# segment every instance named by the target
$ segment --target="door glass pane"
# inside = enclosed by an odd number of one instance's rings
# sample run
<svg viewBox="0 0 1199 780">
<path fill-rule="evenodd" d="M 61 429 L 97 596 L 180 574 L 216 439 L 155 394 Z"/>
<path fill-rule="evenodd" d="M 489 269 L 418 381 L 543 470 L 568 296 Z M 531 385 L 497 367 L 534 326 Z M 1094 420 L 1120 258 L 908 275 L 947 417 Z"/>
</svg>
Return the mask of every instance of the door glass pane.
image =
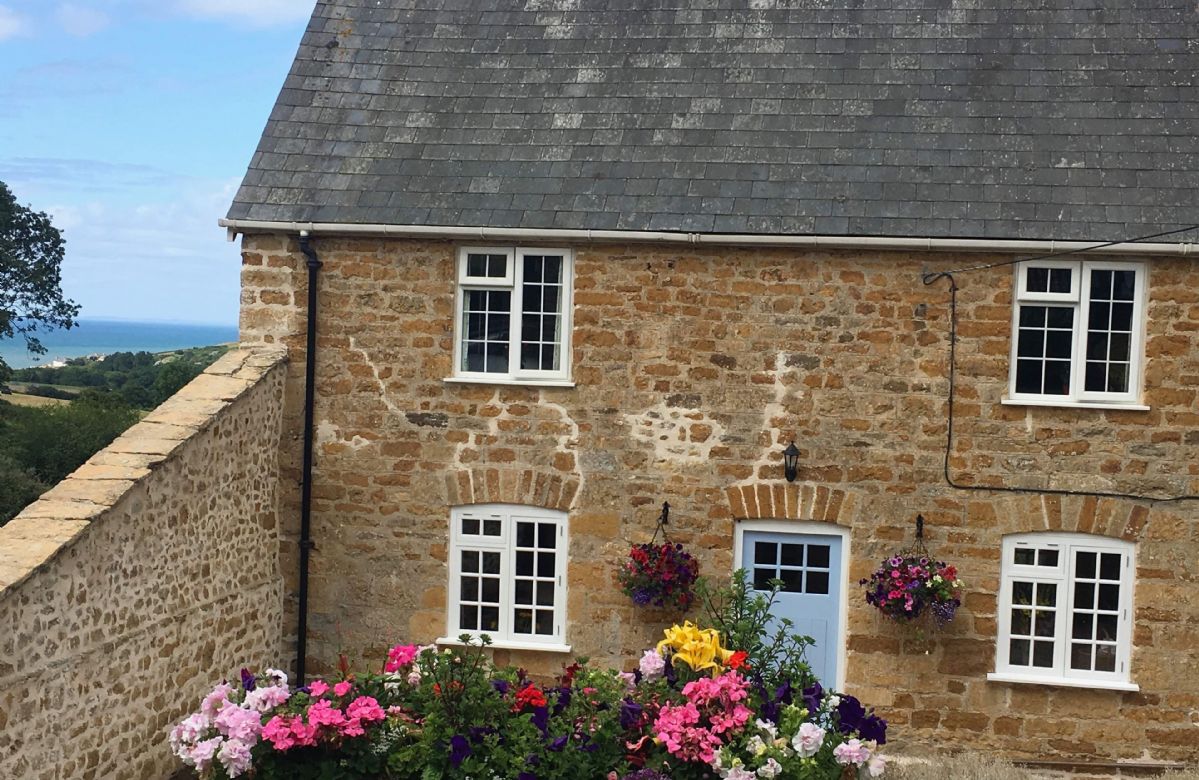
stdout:
<svg viewBox="0 0 1199 780">
<path fill-rule="evenodd" d="M 783 582 L 782 591 L 797 593 L 803 592 L 802 582 L 803 572 L 794 570 L 783 570 L 779 573 L 779 577 Z"/>
<path fill-rule="evenodd" d="M 776 577 L 776 570 L 773 568 L 758 568 L 754 568 L 753 586 L 755 590 L 762 591 L 767 591 L 771 590 L 771 580 Z"/>
<path fill-rule="evenodd" d="M 804 545 L 800 544 L 781 544 L 781 564 L 785 566 L 803 566 L 804 562 Z"/>
<path fill-rule="evenodd" d="M 763 542 L 756 542 L 754 550 L 755 552 L 754 562 L 760 564 L 765 564 L 773 566 L 776 562 L 777 545 L 773 543 Z"/>
<path fill-rule="evenodd" d="M 830 568 L 830 563 L 831 547 L 828 545 L 823 545 L 814 544 L 808 546 L 807 550 L 808 560 L 807 566 L 816 568 Z"/>
<path fill-rule="evenodd" d="M 827 595 L 829 591 L 829 574 L 825 572 L 809 570 L 806 575 L 807 581 L 806 593 Z"/>
</svg>

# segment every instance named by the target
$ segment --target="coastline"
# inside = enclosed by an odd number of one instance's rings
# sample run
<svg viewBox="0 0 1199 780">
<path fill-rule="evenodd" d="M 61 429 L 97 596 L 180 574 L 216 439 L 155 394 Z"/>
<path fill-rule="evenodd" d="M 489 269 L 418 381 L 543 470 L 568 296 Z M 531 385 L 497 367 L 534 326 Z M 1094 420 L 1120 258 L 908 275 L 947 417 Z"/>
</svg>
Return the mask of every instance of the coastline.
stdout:
<svg viewBox="0 0 1199 780">
<path fill-rule="evenodd" d="M 235 343 L 238 339 L 237 326 L 85 319 L 79 321 L 78 326 L 68 331 L 55 331 L 37 335 L 48 351 L 42 355 L 30 355 L 21 339 L 0 340 L 0 356 L 12 369 L 42 367 L 49 367 L 56 362 L 84 357 L 109 355 L 118 352 L 149 352 L 154 354 L 182 349 Z"/>
</svg>

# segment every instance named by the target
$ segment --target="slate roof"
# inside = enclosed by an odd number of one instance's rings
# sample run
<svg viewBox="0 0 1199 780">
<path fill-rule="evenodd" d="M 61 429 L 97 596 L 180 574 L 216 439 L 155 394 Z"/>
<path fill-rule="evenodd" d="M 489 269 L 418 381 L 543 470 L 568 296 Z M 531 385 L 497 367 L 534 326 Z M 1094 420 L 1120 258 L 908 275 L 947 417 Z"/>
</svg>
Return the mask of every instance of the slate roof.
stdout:
<svg viewBox="0 0 1199 780">
<path fill-rule="evenodd" d="M 318 4 L 229 218 L 280 221 L 789 234 L 1104 240 L 1129 238 L 1197 221 L 1195 190 L 1199 189 L 1199 28 L 1194 0 L 534 0 L 340 0 Z"/>
</svg>

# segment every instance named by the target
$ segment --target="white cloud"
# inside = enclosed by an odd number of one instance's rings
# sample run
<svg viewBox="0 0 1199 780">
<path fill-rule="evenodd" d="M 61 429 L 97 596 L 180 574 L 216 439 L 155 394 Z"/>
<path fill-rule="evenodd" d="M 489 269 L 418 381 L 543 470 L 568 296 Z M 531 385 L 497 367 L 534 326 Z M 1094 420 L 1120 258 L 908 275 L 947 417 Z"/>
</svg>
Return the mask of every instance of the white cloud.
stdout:
<svg viewBox="0 0 1199 780">
<path fill-rule="evenodd" d="M 192 16 L 238 22 L 261 27 L 266 26 L 290 24 L 307 20 L 311 15 L 315 4 L 314 0 L 177 0 L 177 7 L 179 11 Z"/>
<path fill-rule="evenodd" d="M 55 16 L 62 29 L 72 36 L 82 38 L 90 37 L 110 26 L 111 20 L 108 15 L 99 10 L 74 3 L 63 3 L 56 8 Z"/>
<path fill-rule="evenodd" d="M 8 6 L 0 5 L 0 41 L 26 34 L 30 32 L 30 25 L 28 20 Z"/>
</svg>

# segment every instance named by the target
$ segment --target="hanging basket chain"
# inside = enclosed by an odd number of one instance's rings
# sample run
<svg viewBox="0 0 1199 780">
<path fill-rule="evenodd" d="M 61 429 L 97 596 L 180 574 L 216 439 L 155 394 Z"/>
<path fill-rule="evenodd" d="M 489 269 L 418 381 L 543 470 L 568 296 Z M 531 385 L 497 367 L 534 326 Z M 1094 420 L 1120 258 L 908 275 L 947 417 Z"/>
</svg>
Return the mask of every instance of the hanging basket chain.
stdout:
<svg viewBox="0 0 1199 780">
<path fill-rule="evenodd" d="M 654 533 L 649 544 L 653 545 L 657 543 L 660 535 L 663 542 L 666 543 L 671 541 L 668 534 L 666 527 L 669 523 L 669 518 L 670 506 L 669 502 L 664 501 L 661 513 L 658 518 Z"/>
</svg>

